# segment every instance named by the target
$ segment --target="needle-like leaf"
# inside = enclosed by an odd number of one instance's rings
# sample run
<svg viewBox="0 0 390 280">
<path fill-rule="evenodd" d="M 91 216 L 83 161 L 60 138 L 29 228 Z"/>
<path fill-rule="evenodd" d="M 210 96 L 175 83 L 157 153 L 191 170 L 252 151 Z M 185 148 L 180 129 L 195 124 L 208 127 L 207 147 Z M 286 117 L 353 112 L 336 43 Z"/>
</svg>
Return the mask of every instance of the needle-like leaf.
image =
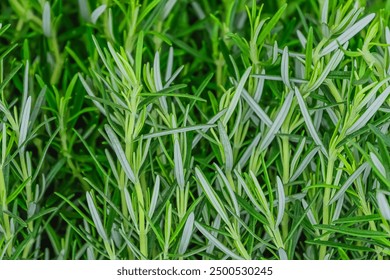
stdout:
<svg viewBox="0 0 390 280">
<path fill-rule="evenodd" d="M 337 49 L 339 45 L 342 45 L 348 41 L 364 28 L 375 18 L 375 14 L 370 14 L 365 17 L 357 22 L 352 26 L 346 30 L 338 37 L 329 44 L 321 51 L 320 56 L 323 56 Z"/>
<path fill-rule="evenodd" d="M 91 196 L 89 192 L 87 192 L 86 195 L 87 203 L 94 223 L 97 231 L 99 235 L 104 241 L 108 241 L 108 239 L 107 235 L 105 231 L 99 215 L 95 205 Z"/>
<path fill-rule="evenodd" d="M 109 125 L 105 125 L 105 130 L 110 141 L 113 149 L 118 158 L 119 161 L 127 177 L 131 182 L 135 184 L 136 180 L 134 173 L 131 168 L 124 152 L 118 138 L 114 132 Z"/>
<path fill-rule="evenodd" d="M 295 94 L 297 98 L 299 106 L 305 122 L 310 134 L 314 141 L 320 148 L 322 153 L 328 158 L 328 154 L 314 126 L 304 100 L 298 88 L 296 86 L 295 88 Z"/>
<path fill-rule="evenodd" d="M 50 38 L 52 35 L 51 13 L 50 6 L 49 2 L 47 0 L 44 5 L 42 17 L 42 23 L 43 33 L 46 37 Z"/>
</svg>

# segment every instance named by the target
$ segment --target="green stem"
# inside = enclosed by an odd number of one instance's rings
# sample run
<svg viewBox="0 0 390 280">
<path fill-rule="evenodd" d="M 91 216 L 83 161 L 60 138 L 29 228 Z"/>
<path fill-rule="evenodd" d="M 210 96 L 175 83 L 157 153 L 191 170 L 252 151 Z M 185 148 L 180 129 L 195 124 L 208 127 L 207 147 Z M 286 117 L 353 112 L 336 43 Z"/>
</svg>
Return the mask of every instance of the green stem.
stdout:
<svg viewBox="0 0 390 280">
<path fill-rule="evenodd" d="M 216 80 L 217 86 L 222 86 L 223 84 L 222 77 L 223 79 L 223 67 L 225 63 L 222 53 L 219 53 L 219 57 L 218 58 L 215 62 L 216 68 Z"/>
<path fill-rule="evenodd" d="M 139 4 L 134 1 L 132 1 L 131 6 L 131 14 L 130 21 L 128 29 L 128 33 L 125 44 L 126 48 L 129 52 L 132 52 L 133 50 L 136 35 L 137 24 L 139 9 Z"/>
<path fill-rule="evenodd" d="M 144 202 L 144 198 L 142 189 L 141 185 L 138 180 L 135 185 L 135 190 L 137 195 L 138 203 L 138 213 L 139 233 L 140 251 L 147 260 L 148 255 L 148 251 L 147 234 L 145 217 L 144 208 L 145 203 Z"/>
<path fill-rule="evenodd" d="M 240 253 L 244 258 L 244 259 L 249 260 L 251 260 L 251 256 L 250 256 L 245 248 L 242 243 L 240 239 L 236 239 L 235 238 L 234 243 L 236 247 Z"/>
<path fill-rule="evenodd" d="M 29 176 L 27 168 L 26 158 L 24 153 L 20 153 L 20 157 L 22 172 L 23 177 L 22 177 L 25 182 L 26 179 L 27 181 Z M 28 210 L 30 203 L 34 202 L 33 201 L 33 196 L 31 186 L 31 182 L 27 182 L 26 187 L 26 205 Z M 28 223 L 28 228 L 32 233 L 33 229 L 33 222 L 31 221 L 29 222 Z"/>
<path fill-rule="evenodd" d="M 186 213 L 188 202 L 188 188 L 186 187 L 184 188 L 178 188 L 177 193 L 177 197 L 178 215 L 179 221 L 181 221 L 185 215 Z"/>
<path fill-rule="evenodd" d="M 71 170 L 74 177 L 75 178 L 81 183 L 82 188 L 86 191 L 90 190 L 89 184 L 85 182 L 82 175 L 81 174 L 78 167 L 73 162 L 71 153 L 68 148 L 68 144 L 67 133 L 65 127 L 64 121 L 62 116 L 60 116 L 60 135 L 61 141 L 62 153 L 66 160 L 67 164 Z"/>
<path fill-rule="evenodd" d="M 368 204 L 367 200 L 365 196 L 365 192 L 363 191 L 363 187 L 361 183 L 361 181 L 357 181 L 356 186 L 357 184 L 357 191 L 359 198 L 361 206 L 362 214 L 366 216 L 372 215 L 372 212 Z M 379 246 L 375 245 L 374 247 L 377 253 L 377 256 L 378 260 L 383 260 L 383 257 L 381 253 L 380 252 L 381 248 Z M 377 230 L 377 228 L 374 221 L 371 220 L 367 223 L 369 223 L 369 227 L 372 231 L 376 232 Z"/>
<path fill-rule="evenodd" d="M 3 167 L 1 165 L 0 170 L 0 197 L 1 209 L 3 213 L 3 221 L 4 221 L 3 225 L 5 232 L 5 243 L 6 243 L 13 238 L 12 237 L 10 226 L 9 216 L 3 212 L 8 210 L 7 201 L 7 196 L 4 177 L 3 171 Z M 13 245 L 12 247 L 12 242 L 11 240 L 11 244 L 7 244 L 7 255 L 11 257 Z"/>
<path fill-rule="evenodd" d="M 324 191 L 323 202 L 323 224 L 327 226 L 330 222 L 330 209 L 329 204 L 331 192 L 331 188 L 329 187 L 325 187 Z M 327 167 L 325 184 L 327 185 L 331 185 L 333 181 L 333 174 L 336 157 L 334 152 L 330 153 Z M 327 247 L 326 245 L 322 245 L 320 248 L 319 257 L 320 259 L 324 259 L 326 255 Z M 329 235 L 325 235 L 320 239 L 323 241 L 327 241 L 329 237 Z M 324 230 L 323 235 L 325 232 Z"/>
<path fill-rule="evenodd" d="M 63 56 L 60 52 L 57 37 L 55 33 L 50 41 L 49 39 L 49 46 L 50 50 L 54 53 L 55 60 L 55 64 L 50 81 L 51 84 L 53 85 L 57 84 L 61 76 L 62 68 L 63 68 L 64 60 Z"/>
<path fill-rule="evenodd" d="M 123 214 L 125 218 L 128 218 L 129 217 L 129 213 L 127 207 L 125 194 L 124 187 L 120 187 L 121 199 L 121 206 L 122 214 Z M 127 228 L 128 227 L 125 223 L 125 228 Z"/>
</svg>

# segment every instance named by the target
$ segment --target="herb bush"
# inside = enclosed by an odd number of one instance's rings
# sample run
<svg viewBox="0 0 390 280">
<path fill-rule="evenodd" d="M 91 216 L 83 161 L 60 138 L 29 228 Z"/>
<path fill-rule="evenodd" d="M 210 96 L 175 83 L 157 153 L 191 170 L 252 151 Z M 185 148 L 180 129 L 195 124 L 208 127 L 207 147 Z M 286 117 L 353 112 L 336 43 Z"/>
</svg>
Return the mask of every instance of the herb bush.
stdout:
<svg viewBox="0 0 390 280">
<path fill-rule="evenodd" d="M 80 0 L 76 1 L 10 0 L 0 3 L 0 259 L 373 259 L 389 259 L 390 253 L 390 135 L 390 36 L 389 21 L 390 1 L 286 1 L 128 0 Z"/>
</svg>

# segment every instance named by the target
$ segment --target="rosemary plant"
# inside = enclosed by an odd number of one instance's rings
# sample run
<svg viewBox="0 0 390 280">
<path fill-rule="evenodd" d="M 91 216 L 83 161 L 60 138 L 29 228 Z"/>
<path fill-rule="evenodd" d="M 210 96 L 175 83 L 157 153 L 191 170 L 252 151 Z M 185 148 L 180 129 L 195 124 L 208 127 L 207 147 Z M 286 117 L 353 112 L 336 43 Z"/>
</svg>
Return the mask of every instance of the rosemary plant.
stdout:
<svg viewBox="0 0 390 280">
<path fill-rule="evenodd" d="M 275 1 L 237 0 L 233 1 L 117 0 L 72 1 L 52 0 L 7 0 L 0 3 L 0 259 L 141 259 L 145 260 L 276 259 L 390 259 L 390 139 L 389 135 L 390 119 L 390 1 Z"/>
</svg>

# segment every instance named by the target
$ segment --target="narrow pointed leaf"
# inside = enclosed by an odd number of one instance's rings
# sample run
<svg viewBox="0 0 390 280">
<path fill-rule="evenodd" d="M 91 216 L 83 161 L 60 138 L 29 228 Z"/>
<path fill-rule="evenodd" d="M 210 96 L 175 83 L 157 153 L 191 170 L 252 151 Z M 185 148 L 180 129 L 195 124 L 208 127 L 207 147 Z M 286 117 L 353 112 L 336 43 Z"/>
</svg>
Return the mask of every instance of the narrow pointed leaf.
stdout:
<svg viewBox="0 0 390 280">
<path fill-rule="evenodd" d="M 269 129 L 268 132 L 262 140 L 260 146 L 260 151 L 263 151 L 269 146 L 285 120 L 287 116 L 292 103 L 293 95 L 292 91 L 290 91 L 285 100 L 275 120 L 272 125 Z"/>
<path fill-rule="evenodd" d="M 250 67 L 249 67 L 242 76 L 242 77 L 237 86 L 233 97 L 229 105 L 225 115 L 223 119 L 223 124 L 226 126 L 236 107 L 241 96 L 243 89 L 248 78 L 250 74 L 252 68 Z"/>
<path fill-rule="evenodd" d="M 295 88 L 295 94 L 297 98 L 300 109 L 305 121 L 307 127 L 311 136 L 316 144 L 321 148 L 321 152 L 328 158 L 328 154 L 321 140 L 320 139 L 314 126 L 304 100 L 298 88 L 296 86 Z"/>
<path fill-rule="evenodd" d="M 384 166 L 376 154 L 372 152 L 370 152 L 370 157 L 373 163 L 376 168 L 385 179 L 386 177 L 386 170 Z"/>
<path fill-rule="evenodd" d="M 284 186 L 279 176 L 276 177 L 277 183 L 278 202 L 278 212 L 275 227 L 278 227 L 282 221 L 284 215 L 286 199 L 284 191 Z"/>
<path fill-rule="evenodd" d="M 387 99 L 390 93 L 390 86 L 385 89 L 383 93 L 379 95 L 376 99 L 367 109 L 359 119 L 355 121 L 353 125 L 348 129 L 346 133 L 347 135 L 352 133 L 364 127 L 373 116 Z"/>
<path fill-rule="evenodd" d="M 98 7 L 92 12 L 91 17 L 91 22 L 94 24 L 96 24 L 97 21 L 100 16 L 102 15 L 106 8 L 106 5 L 104 4 Z"/>
<path fill-rule="evenodd" d="M 381 213 L 383 217 L 389 221 L 390 221 L 390 207 L 389 202 L 384 193 L 379 191 L 378 191 L 376 195 L 378 205 Z"/>
<path fill-rule="evenodd" d="M 233 167 L 233 153 L 232 148 L 230 143 L 229 138 L 223 125 L 222 122 L 219 122 L 218 124 L 218 128 L 220 137 L 220 141 L 222 145 L 223 150 L 225 159 L 225 168 L 226 172 L 231 172 L 231 171 Z"/>
<path fill-rule="evenodd" d="M 342 45 L 345 43 L 353 37 L 364 28 L 374 19 L 375 15 L 376 14 L 370 14 L 365 17 L 357 22 L 352 26 L 346 30 L 338 37 L 334 40 L 321 51 L 320 56 L 323 56 L 335 50 L 340 46 L 338 45 Z"/>
<path fill-rule="evenodd" d="M 87 192 L 86 195 L 88 207 L 90 211 L 91 215 L 97 231 L 99 235 L 104 241 L 108 241 L 108 238 L 105 231 L 100 218 L 97 210 L 91 196 L 89 192 Z"/>
<path fill-rule="evenodd" d="M 42 23 L 43 33 L 47 38 L 51 37 L 51 31 L 52 33 L 51 26 L 51 15 L 50 6 L 49 2 L 46 1 L 44 5 L 42 17 Z"/>
<path fill-rule="evenodd" d="M 269 127 L 272 126 L 273 122 L 272 121 L 269 117 L 263 110 L 260 106 L 255 100 L 255 99 L 250 96 L 248 92 L 244 89 L 242 93 L 242 96 L 243 98 L 248 104 L 255 113 L 259 118 L 262 121 Z"/>
<path fill-rule="evenodd" d="M 227 225 L 231 225 L 230 224 L 229 218 L 225 209 L 222 202 L 213 189 L 198 167 L 196 167 L 195 170 L 196 176 L 202 188 L 205 193 L 211 204 Z"/>
<path fill-rule="evenodd" d="M 195 222 L 195 225 L 198 230 L 206 237 L 208 241 L 212 243 L 212 244 L 223 252 L 230 257 L 235 260 L 243 260 L 243 258 L 233 252 L 224 245 L 216 238 L 210 233 L 200 224 L 197 222 Z"/>
<path fill-rule="evenodd" d="M 31 97 L 28 97 L 24 108 L 23 111 L 21 119 L 20 130 L 18 145 L 20 148 L 22 144 L 23 144 L 26 139 L 27 135 L 29 122 L 30 118 L 31 104 Z M 24 150 L 23 148 L 22 151 Z"/>
<path fill-rule="evenodd" d="M 292 182 L 296 180 L 302 173 L 306 168 L 320 149 L 320 147 L 316 147 L 312 150 L 311 150 L 303 160 L 294 173 L 294 175 L 290 178 L 290 182 Z"/>
<path fill-rule="evenodd" d="M 158 137 L 175 134 L 179 133 L 192 131 L 199 130 L 208 129 L 216 126 L 214 125 L 193 125 L 195 126 L 190 126 L 179 128 L 171 129 L 163 131 L 156 132 L 144 135 L 143 134 L 143 139 L 155 138 Z"/>
<path fill-rule="evenodd" d="M 130 181 L 135 184 L 136 180 L 134 173 L 131 168 L 124 152 L 119 141 L 119 140 L 114 132 L 109 125 L 105 125 L 105 130 L 111 143 L 111 145 L 114 151 L 117 156 L 120 163 L 125 173 Z"/>
<path fill-rule="evenodd" d="M 283 51 L 282 57 L 281 70 L 281 75 L 283 82 L 287 88 L 292 89 L 291 86 L 289 78 L 289 58 L 288 47 L 285 47 Z"/>
<path fill-rule="evenodd" d="M 178 183 L 179 187 L 183 189 L 185 186 L 184 172 L 182 159 L 179 142 L 178 139 L 175 139 L 174 146 L 174 166 L 175 176 Z"/>
<path fill-rule="evenodd" d="M 152 199 L 151 197 L 151 202 L 148 214 L 151 220 L 157 205 L 157 203 L 158 197 L 160 193 L 160 176 L 157 175 L 156 178 L 155 184 L 153 190 Z"/>
<path fill-rule="evenodd" d="M 187 251 L 188 245 L 189 245 L 192 234 L 194 222 L 194 214 L 192 211 L 191 213 L 188 217 L 185 225 L 184 228 L 180 243 L 179 248 L 179 254 L 182 255 Z"/>
<path fill-rule="evenodd" d="M 348 178 L 341 188 L 329 202 L 329 205 L 333 203 L 339 199 L 347 190 L 351 185 L 358 177 L 359 175 L 365 171 L 365 169 L 370 165 L 367 163 L 363 163 L 352 175 L 348 177 Z"/>
</svg>

